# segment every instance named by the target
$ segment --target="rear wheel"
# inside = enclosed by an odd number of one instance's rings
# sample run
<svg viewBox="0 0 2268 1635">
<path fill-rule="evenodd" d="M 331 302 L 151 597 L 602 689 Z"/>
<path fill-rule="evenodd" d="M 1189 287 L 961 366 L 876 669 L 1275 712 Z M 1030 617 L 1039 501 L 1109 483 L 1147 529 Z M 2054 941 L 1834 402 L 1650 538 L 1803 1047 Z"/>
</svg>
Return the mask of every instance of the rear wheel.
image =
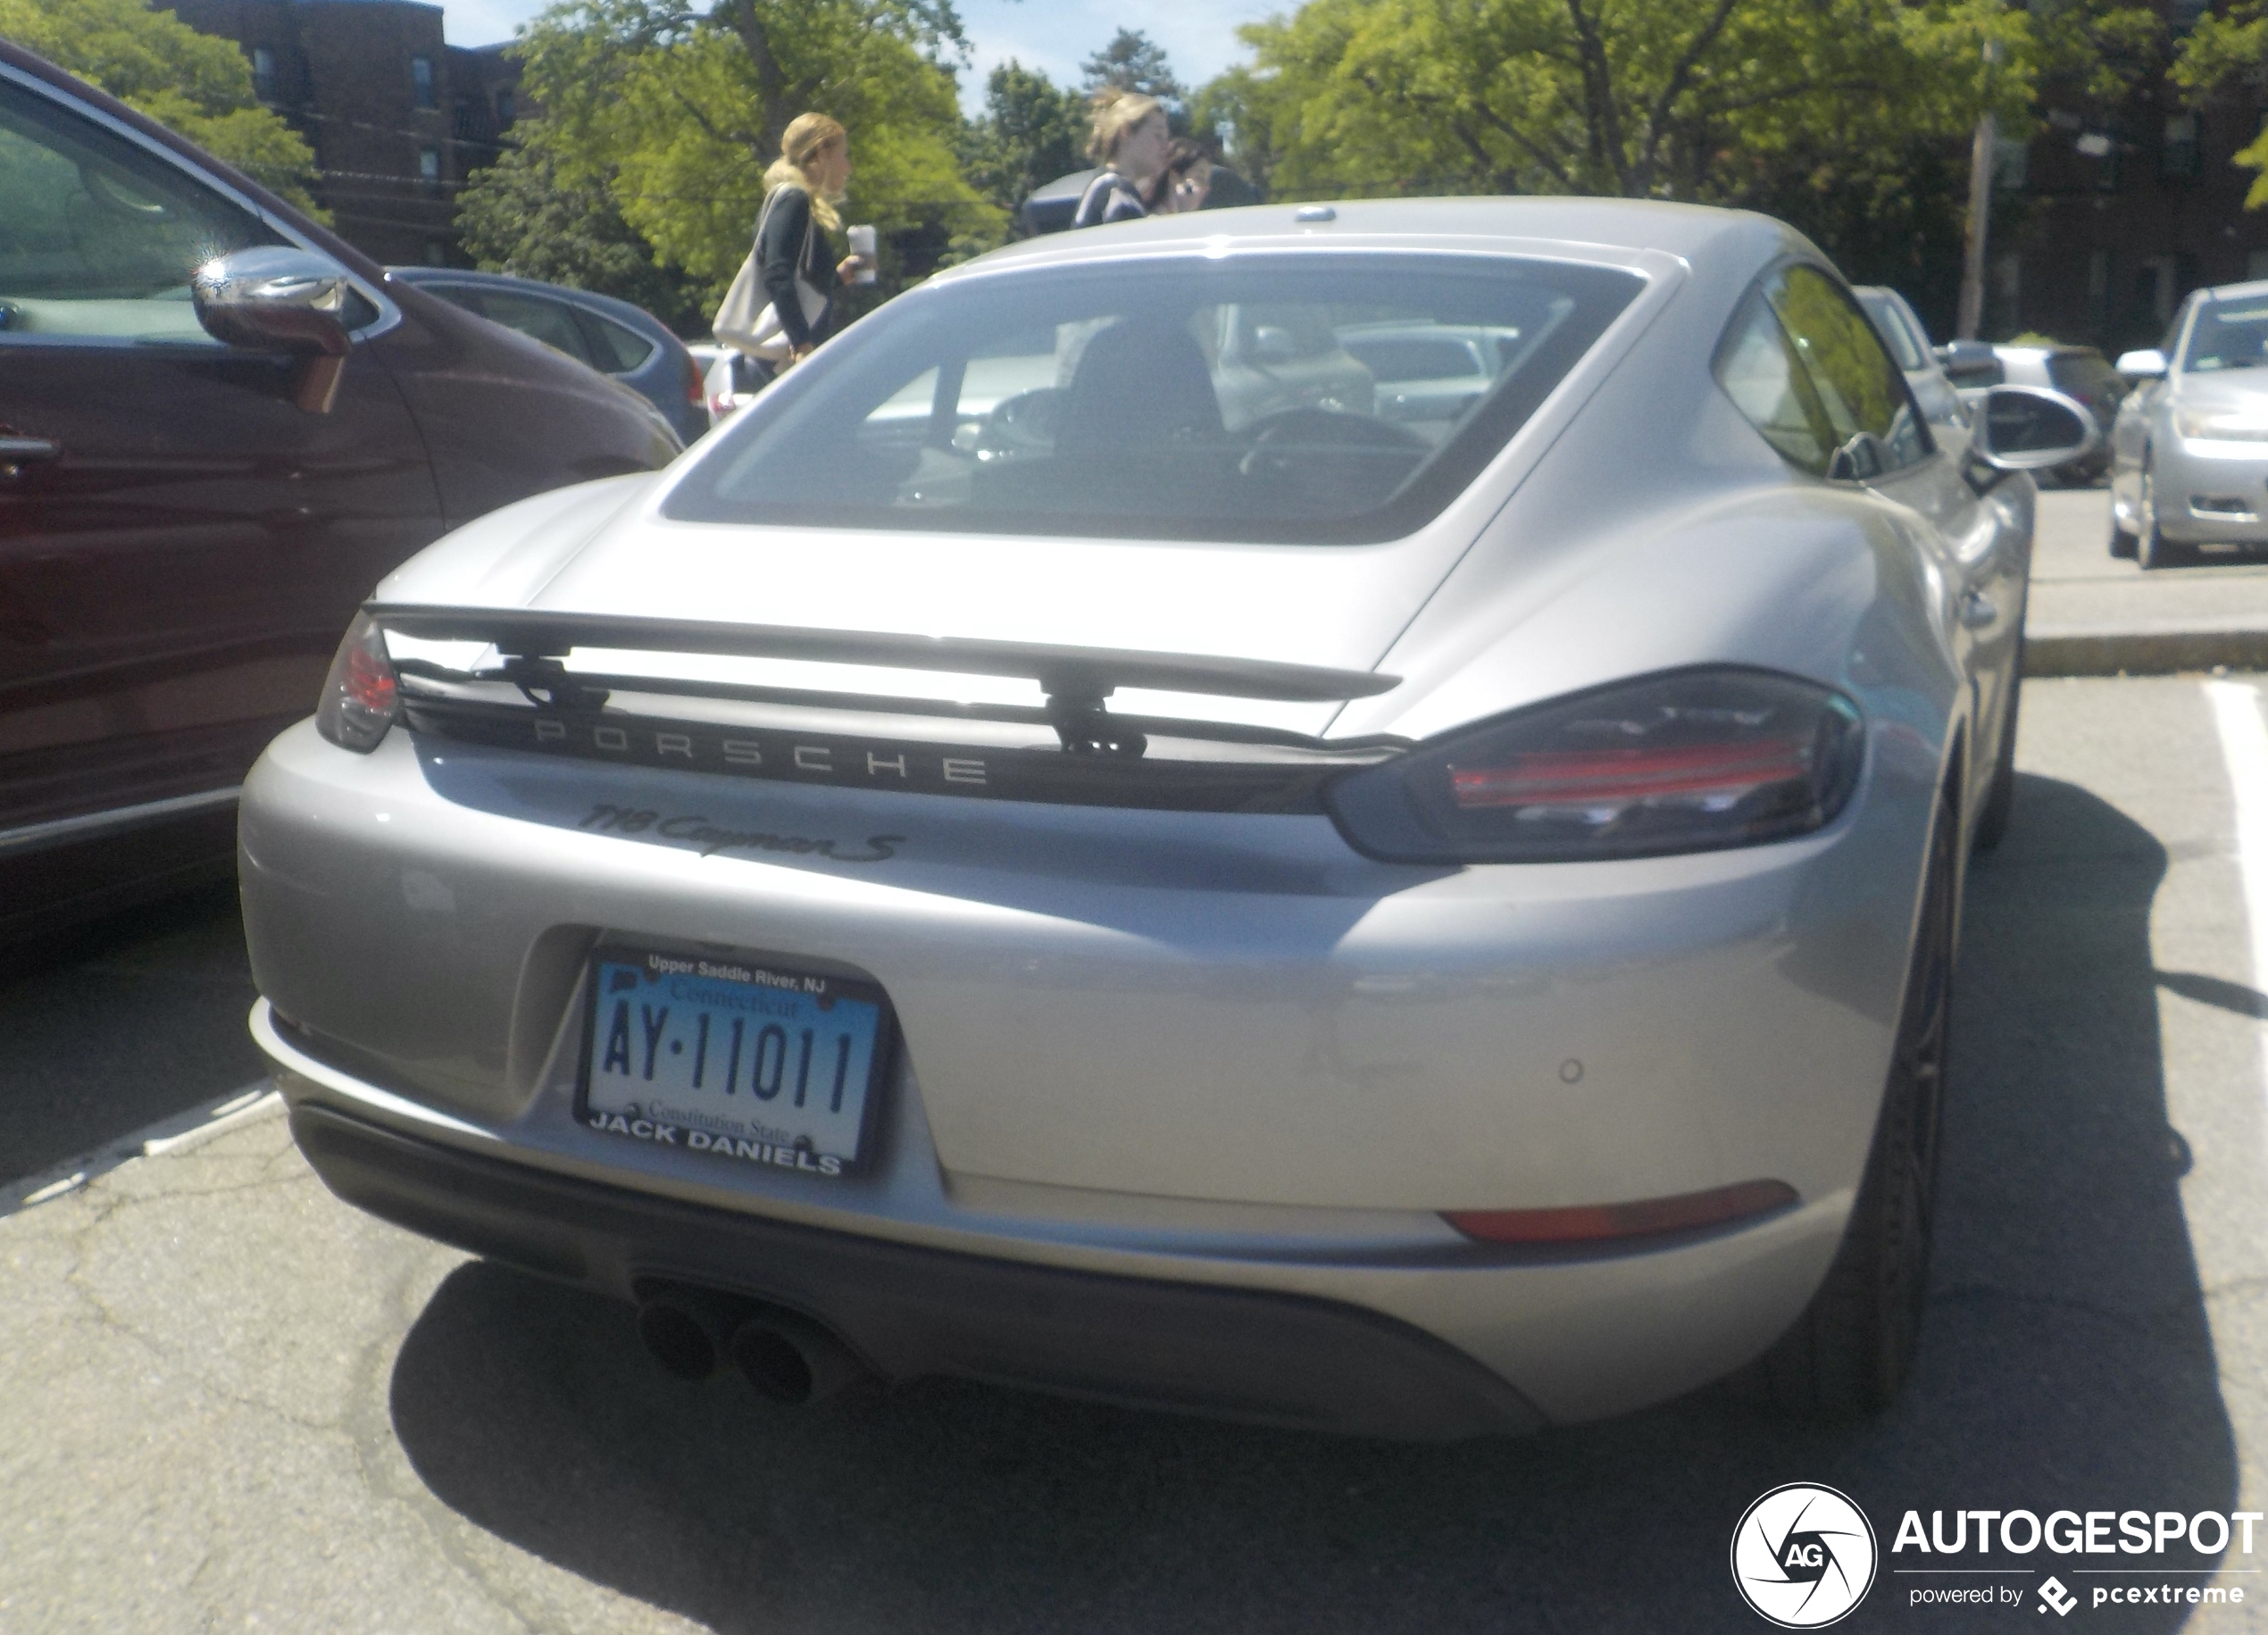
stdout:
<svg viewBox="0 0 2268 1635">
<path fill-rule="evenodd" d="M 1845 1238 L 1824 1282 L 1804 1315 L 1754 1368 L 1765 1394 L 1788 1413 L 1816 1419 L 1852 1418 L 1879 1412 L 1894 1399 L 1910 1370 L 1922 1318 L 1935 1207 L 1955 918 L 1955 827 L 1950 806 L 1940 798 L 1933 830 L 1924 897 L 1893 1059 L 1869 1158 Z"/>
</svg>

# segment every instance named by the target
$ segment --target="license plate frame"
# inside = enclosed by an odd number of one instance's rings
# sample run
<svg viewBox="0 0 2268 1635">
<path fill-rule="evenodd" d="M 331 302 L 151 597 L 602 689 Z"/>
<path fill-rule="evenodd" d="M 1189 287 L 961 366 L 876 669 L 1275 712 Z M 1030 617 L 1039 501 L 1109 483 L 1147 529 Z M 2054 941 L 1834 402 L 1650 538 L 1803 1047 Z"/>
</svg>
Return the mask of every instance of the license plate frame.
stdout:
<svg viewBox="0 0 2268 1635">
<path fill-rule="evenodd" d="M 573 1106 L 576 1122 L 587 1130 L 685 1154 L 688 1171 L 796 1174 L 840 1180 L 866 1174 L 873 1165 L 881 1107 L 898 1040 L 895 1014 L 880 984 L 812 969 L 806 963 L 759 951 L 686 951 L 646 939 L 602 940 L 586 956 L 582 984 L 584 1009 Z M 652 1014 L 617 1015 L 608 1002 L 627 1003 L 631 990 L 609 984 L 626 968 L 640 976 L 639 992 L 657 992 L 657 985 L 677 985 L 669 1005 L 690 1004 L 696 1015 L 762 1016 L 747 1064 L 747 1107 L 785 1098 L 795 1073 L 796 1037 L 804 1014 L 828 1012 L 845 1002 L 872 1010 L 858 1105 L 851 1118 L 826 1115 L 824 1139 L 813 1139 L 819 1117 L 790 1117 L 786 1127 L 727 1129 L 730 1108 L 706 1083 L 663 1092 L 700 1098 L 692 1104 L 657 1110 L 613 1096 L 612 1053 L 614 1039 L 602 1049 L 602 1034 L 613 1035 L 627 1015 L 631 1073 L 641 1053 L 649 1076 L 659 1064 L 659 1045 L 669 1028 L 666 1005 L 652 1046 L 646 1039 Z M 782 1038 L 769 1097 L 757 1089 L 766 1028 L 780 1028 Z M 740 995 L 746 1008 L 683 996 L 688 988 Z M 821 1096 L 846 1091 L 861 1077 L 846 1064 L 839 1092 L 828 1086 L 823 1056 L 819 1063 Z M 807 1092 L 813 1045 L 805 1045 L 800 1095 Z M 672 1062 L 683 1059 L 684 1035 L 669 1039 Z M 727 1084 L 737 1082 L 741 1057 L 734 1047 Z M 696 1029 L 705 1053 L 708 1036 Z"/>
</svg>

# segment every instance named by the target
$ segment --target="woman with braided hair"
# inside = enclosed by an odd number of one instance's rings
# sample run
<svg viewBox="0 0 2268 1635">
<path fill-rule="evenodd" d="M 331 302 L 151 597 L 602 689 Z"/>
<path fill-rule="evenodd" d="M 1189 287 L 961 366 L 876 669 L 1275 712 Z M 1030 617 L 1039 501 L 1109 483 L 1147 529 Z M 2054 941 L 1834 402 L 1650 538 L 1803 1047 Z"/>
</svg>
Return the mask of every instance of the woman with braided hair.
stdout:
<svg viewBox="0 0 2268 1635">
<path fill-rule="evenodd" d="M 847 131 L 840 122 L 823 113 L 807 112 L 792 120 L 782 135 L 781 155 L 765 173 L 766 197 L 754 246 L 760 282 L 774 305 L 789 347 L 788 363 L 800 360 L 823 339 L 834 322 L 834 293 L 866 263 L 855 253 L 835 261 L 832 236 L 844 229 L 837 206 L 851 174 Z M 826 298 L 815 320 L 809 316 L 797 281 Z"/>
</svg>

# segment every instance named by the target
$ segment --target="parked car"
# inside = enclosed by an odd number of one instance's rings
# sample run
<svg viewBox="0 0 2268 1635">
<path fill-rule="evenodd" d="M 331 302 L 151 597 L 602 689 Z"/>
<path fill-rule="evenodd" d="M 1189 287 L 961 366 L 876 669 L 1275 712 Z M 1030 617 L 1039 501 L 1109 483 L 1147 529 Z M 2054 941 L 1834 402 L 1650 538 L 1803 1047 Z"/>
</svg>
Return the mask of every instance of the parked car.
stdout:
<svg viewBox="0 0 2268 1635">
<path fill-rule="evenodd" d="M 2147 570 L 2191 559 L 2200 543 L 2230 543 L 2254 547 L 2268 543 L 2268 280 L 2199 289 L 2186 298 L 2160 347 L 2128 352 L 2116 361 L 2119 374 L 2138 383 L 2121 408 L 2111 437 L 2112 555 L 2137 558 Z"/>
<path fill-rule="evenodd" d="M 655 404 L 687 444 L 704 435 L 711 424 L 704 387 L 704 369 L 686 345 L 661 321 L 634 304 L 606 296 L 514 276 L 431 266 L 404 266 L 388 269 L 392 278 L 428 291 L 463 309 L 524 333 L 628 386 Z"/>
<path fill-rule="evenodd" d="M 446 530 L 549 487 L 659 466 L 679 441 L 644 400 L 520 336 L 496 330 L 403 283 L 275 197 L 146 119 L 23 51 L 0 42 L 0 938 L 13 937 L 229 865 L 238 784 L 264 742 L 311 707 L 338 633 L 379 579 Z"/>
<path fill-rule="evenodd" d="M 2072 345 L 2019 345 L 1997 343 L 1991 347 L 1999 368 L 1998 383 L 2049 388 L 2084 404 L 2097 423 L 2102 441 L 2092 454 L 2051 473 L 2059 481 L 2082 487 L 2102 477 L 2111 461 L 2110 437 L 2129 386 L 2111 363 L 2095 347 Z"/>
<path fill-rule="evenodd" d="M 1464 199 L 1345 203 L 1327 233 L 1280 207 L 1142 221 L 1023 243 L 953 269 L 861 321 L 662 475 L 598 482 L 485 517 L 388 577 L 342 645 L 321 711 L 271 746 L 246 794 L 242 879 L 261 1041 L 308 1160 L 338 1196 L 415 1230 L 635 1303 L 653 1355 L 688 1378 L 732 1364 L 776 1401 L 808 1401 L 857 1376 L 946 1373 L 1297 1426 L 1447 1439 L 1621 1413 L 1750 1366 L 1792 1412 L 1865 1413 L 1897 1389 L 1924 1307 L 1962 859 L 2006 824 L 2033 488 L 2019 473 L 2086 452 L 2086 413 L 2056 393 L 2000 388 L 1974 428 L 1933 429 L 1836 271 L 1792 229 L 1752 214 L 1623 200 Z M 1297 374 L 1275 409 L 1234 423 L 1281 330 L 1300 358 L 1355 357 L 1382 330 L 1520 338 L 1434 436 Z"/>
<path fill-rule="evenodd" d="M 1921 321 L 1903 296 L 1889 287 L 1855 287 L 1853 293 L 1905 376 L 1906 382 L 1923 414 L 1933 425 L 1966 426 L 1968 412 L 1955 382 L 1949 378 L 1938 352 L 1932 348 Z"/>
<path fill-rule="evenodd" d="M 1382 420 L 1436 428 L 1445 435 L 1518 359 L 1522 337 L 1517 329 L 1433 323 L 1426 324 L 1361 324 L 1344 328 L 1338 332 L 1343 349 L 1368 371 L 1373 382 L 1377 416 Z"/>
<path fill-rule="evenodd" d="M 1034 188 L 1016 212 L 1024 232 L 1033 236 L 1069 229 L 1088 186 L 1098 172 L 1091 168 L 1062 176 Z M 1216 163 L 1211 170 L 1207 194 L 1201 209 L 1215 210 L 1249 205 L 1262 202 L 1263 191 L 1235 171 Z"/>
</svg>

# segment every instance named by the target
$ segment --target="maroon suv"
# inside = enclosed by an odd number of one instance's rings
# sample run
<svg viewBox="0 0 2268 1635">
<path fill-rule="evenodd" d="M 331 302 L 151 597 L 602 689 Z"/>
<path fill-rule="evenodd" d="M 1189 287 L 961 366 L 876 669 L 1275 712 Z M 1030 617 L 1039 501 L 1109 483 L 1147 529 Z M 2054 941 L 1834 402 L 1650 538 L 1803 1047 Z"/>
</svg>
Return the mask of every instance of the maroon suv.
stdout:
<svg viewBox="0 0 2268 1635">
<path fill-rule="evenodd" d="M 387 571 L 450 527 L 542 488 L 662 465 L 678 452 L 676 436 L 642 397 L 546 347 L 388 278 L 381 268 L 227 166 L 53 66 L 0 41 L 0 940 L 229 864 L 238 784 L 269 738 L 313 709 L 328 662 L 356 605 Z"/>
</svg>

